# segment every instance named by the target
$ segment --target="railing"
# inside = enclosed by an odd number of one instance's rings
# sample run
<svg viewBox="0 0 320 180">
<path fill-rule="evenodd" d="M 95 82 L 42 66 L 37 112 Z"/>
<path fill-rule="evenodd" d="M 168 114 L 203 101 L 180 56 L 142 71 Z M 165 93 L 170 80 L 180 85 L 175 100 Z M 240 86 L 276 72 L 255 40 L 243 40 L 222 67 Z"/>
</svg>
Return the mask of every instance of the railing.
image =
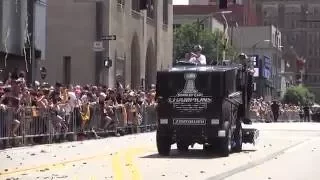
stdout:
<svg viewBox="0 0 320 180">
<path fill-rule="evenodd" d="M 67 140 L 72 141 L 80 139 L 88 134 L 95 134 L 92 137 L 100 136 L 121 135 L 155 130 L 156 126 L 156 113 L 155 108 L 145 106 L 135 118 L 128 119 L 124 112 L 126 111 L 126 106 L 118 106 L 114 108 L 114 116 L 109 117 L 104 114 L 98 104 L 89 106 L 90 116 L 91 117 L 85 118 L 81 115 L 80 108 L 74 108 L 71 112 L 66 109 L 45 109 L 33 107 L 24 107 L 17 110 L 13 108 L 0 108 L 0 149 L 3 148 L 15 146 L 23 146 L 31 144 L 44 143 L 53 143 Z"/>
</svg>

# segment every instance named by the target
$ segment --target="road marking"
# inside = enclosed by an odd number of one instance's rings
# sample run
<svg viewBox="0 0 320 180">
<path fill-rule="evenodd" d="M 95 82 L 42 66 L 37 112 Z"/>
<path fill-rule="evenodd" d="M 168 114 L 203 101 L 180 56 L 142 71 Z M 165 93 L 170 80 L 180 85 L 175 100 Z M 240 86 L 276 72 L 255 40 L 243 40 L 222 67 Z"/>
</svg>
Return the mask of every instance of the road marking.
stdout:
<svg viewBox="0 0 320 180">
<path fill-rule="evenodd" d="M 77 163 L 90 160 L 90 161 L 94 160 L 98 160 L 101 161 L 101 158 L 108 157 L 106 158 L 111 160 L 109 156 L 110 152 L 105 152 L 99 154 L 87 157 L 81 158 L 76 158 L 72 160 L 61 161 L 48 164 L 36 165 L 22 168 L 3 171 L 4 170 L 0 171 L 0 179 L 10 176 L 18 176 L 22 174 L 22 173 L 26 173 L 35 171 L 39 171 L 44 169 L 48 169 L 47 171 L 53 172 L 59 170 L 61 170 L 67 168 L 72 168 L 71 163 Z M 132 147 L 130 148 L 121 149 L 117 152 L 112 154 L 112 166 L 115 180 L 123 180 L 123 175 L 125 171 L 123 171 L 125 168 L 125 164 L 121 163 L 121 155 L 126 155 L 123 153 L 129 152 L 129 155 L 127 157 L 127 161 L 132 162 L 131 164 L 133 164 L 133 156 L 135 156 L 139 154 L 148 152 L 152 147 L 152 146 L 147 147 L 146 145 L 145 147 L 135 148 Z M 133 165 L 134 171 L 136 173 L 132 174 L 134 179 L 135 180 L 139 180 L 141 176 L 139 175 L 137 167 Z M 79 179 L 77 175 L 76 175 L 71 178 L 72 179 L 77 180 Z M 91 179 L 96 179 L 95 177 L 91 177 Z M 66 166 L 70 164 L 70 167 Z"/>
<path fill-rule="evenodd" d="M 126 152 L 125 156 L 125 160 L 126 164 L 128 167 L 130 171 L 128 172 L 131 172 L 132 180 L 141 180 L 142 178 L 141 174 L 138 167 L 134 162 L 134 158 L 138 155 L 144 153 L 148 151 L 148 149 L 138 148 L 134 148 L 136 149 L 131 149 Z"/>
<path fill-rule="evenodd" d="M 283 154 L 289 149 L 293 148 L 303 143 L 305 143 L 301 141 L 299 142 L 294 144 L 286 148 L 280 150 L 265 157 L 248 163 L 235 168 L 228 171 L 214 176 L 207 179 L 208 180 L 222 180 L 247 170 L 258 166 L 264 163 L 273 159 L 278 156 L 282 155 Z"/>
<path fill-rule="evenodd" d="M 297 146 L 296 146 L 285 151 L 285 153 L 290 153 L 295 152 L 309 144 L 311 144 L 316 141 L 319 141 L 320 139 L 320 138 L 315 138 L 313 139 L 308 139 L 302 143 Z"/>
<path fill-rule="evenodd" d="M 112 159 L 112 163 L 113 173 L 114 180 L 124 180 L 124 175 L 129 173 L 131 175 L 132 179 L 133 180 L 141 180 L 142 177 L 138 167 L 135 165 L 133 159 L 139 155 L 142 154 L 146 153 L 150 151 L 153 151 L 153 146 L 147 146 L 138 148 L 133 147 L 120 151 L 116 152 Z M 124 163 L 121 161 L 123 154 L 125 162 Z"/>
<path fill-rule="evenodd" d="M 76 158 L 72 160 L 63 161 L 47 164 L 45 164 L 37 166 L 36 165 L 34 166 L 18 169 L 7 170 L 6 172 L 0 172 L 1 173 L 0 177 L 4 176 L 13 175 L 20 173 L 31 171 L 44 169 L 48 168 L 49 170 L 52 169 L 58 169 L 63 167 L 67 164 L 84 161 L 98 159 L 102 159 L 100 158 L 109 156 L 109 153 L 111 153 L 106 152 L 92 156 L 81 158 Z"/>
<path fill-rule="evenodd" d="M 113 154 L 112 163 L 113 174 L 114 180 L 123 180 L 123 175 L 122 170 L 123 166 L 121 166 L 121 154 L 120 152 L 116 152 L 114 156 Z"/>
</svg>

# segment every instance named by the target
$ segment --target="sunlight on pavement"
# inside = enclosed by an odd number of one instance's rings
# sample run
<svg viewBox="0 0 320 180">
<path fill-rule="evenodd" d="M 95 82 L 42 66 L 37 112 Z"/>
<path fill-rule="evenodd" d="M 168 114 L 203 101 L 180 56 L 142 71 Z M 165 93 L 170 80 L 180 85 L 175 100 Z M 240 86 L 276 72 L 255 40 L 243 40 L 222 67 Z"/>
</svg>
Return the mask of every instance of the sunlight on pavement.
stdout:
<svg viewBox="0 0 320 180">
<path fill-rule="evenodd" d="M 132 178 L 128 179 L 137 180 L 141 180 L 142 176 L 138 166 L 136 164 L 134 160 L 136 158 L 140 155 L 143 154 L 153 151 L 154 151 L 154 147 L 143 147 L 139 148 L 129 148 L 126 150 L 118 152 L 113 156 L 112 163 L 113 170 L 114 176 L 114 180 L 122 180 L 127 179 L 129 178 L 124 178 L 125 175 L 127 175 Z M 121 162 L 123 155 L 124 157 L 125 163 Z"/>
<path fill-rule="evenodd" d="M 139 155 L 147 153 L 154 150 L 154 146 L 135 146 L 137 147 L 132 147 L 121 149 L 117 152 L 112 153 L 106 152 L 89 157 L 78 158 L 71 160 L 50 163 L 37 166 L 31 166 L 29 167 L 25 166 L 19 169 L 6 169 L 0 172 L 0 179 L 9 179 L 15 177 L 21 179 L 26 179 L 27 177 L 31 179 L 35 179 L 41 177 L 54 177 L 55 176 L 60 177 L 59 173 L 60 174 L 64 172 L 67 174 L 71 172 L 77 171 L 81 172 L 86 171 L 85 167 L 78 165 L 93 163 L 97 165 L 100 163 L 106 164 L 110 164 L 113 166 L 107 167 L 111 169 L 112 174 L 106 174 L 107 171 L 102 171 L 102 173 L 91 175 L 86 176 L 80 175 L 76 172 L 72 175 L 66 176 L 61 175 L 61 177 L 67 177 L 67 179 L 78 180 L 86 179 L 95 180 L 101 177 L 111 176 L 109 178 L 116 180 L 132 179 L 133 180 L 141 180 L 142 178 L 141 172 L 138 166 L 136 165 L 135 160 Z M 87 173 L 90 174 L 90 172 Z"/>
</svg>

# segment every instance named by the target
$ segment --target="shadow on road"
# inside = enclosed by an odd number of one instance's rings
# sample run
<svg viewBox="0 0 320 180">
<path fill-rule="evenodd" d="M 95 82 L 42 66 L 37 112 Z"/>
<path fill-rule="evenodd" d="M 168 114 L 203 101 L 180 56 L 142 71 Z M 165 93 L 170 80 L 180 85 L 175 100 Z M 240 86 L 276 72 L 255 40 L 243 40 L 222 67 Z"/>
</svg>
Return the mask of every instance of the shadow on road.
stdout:
<svg viewBox="0 0 320 180">
<path fill-rule="evenodd" d="M 201 149 L 191 149 L 187 152 L 180 152 L 176 149 L 172 149 L 170 153 L 170 156 L 161 156 L 157 153 L 155 153 L 140 157 L 141 158 L 160 159 L 216 159 L 223 158 L 219 153 L 213 152 L 208 152 Z M 257 151 L 253 149 L 247 149 L 240 152 L 243 153 L 249 153 Z M 230 156 L 235 155 L 240 153 L 231 153 Z"/>
<path fill-rule="evenodd" d="M 176 149 L 172 149 L 170 155 L 171 156 L 161 156 L 157 153 L 155 153 L 145 156 L 141 157 L 141 158 L 145 158 L 166 159 L 215 159 L 221 158 L 223 157 L 216 153 L 207 152 L 201 149 L 191 149 L 187 152 L 180 152 Z"/>
</svg>

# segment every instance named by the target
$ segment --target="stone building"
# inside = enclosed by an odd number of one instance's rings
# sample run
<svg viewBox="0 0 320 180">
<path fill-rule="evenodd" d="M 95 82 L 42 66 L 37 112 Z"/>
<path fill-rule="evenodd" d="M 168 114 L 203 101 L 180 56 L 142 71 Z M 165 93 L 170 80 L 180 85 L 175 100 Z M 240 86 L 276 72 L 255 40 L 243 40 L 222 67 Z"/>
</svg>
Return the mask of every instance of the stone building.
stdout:
<svg viewBox="0 0 320 180">
<path fill-rule="evenodd" d="M 172 64 L 172 0 L 112 0 L 95 1 L 85 0 L 49 0 L 48 3 L 47 29 L 48 33 L 47 44 L 47 59 L 44 64 L 48 70 L 48 81 L 52 83 L 57 80 L 61 81 L 66 84 L 105 84 L 111 87 L 115 85 L 116 79 L 135 88 L 148 86 L 156 81 L 156 70 L 170 67 Z M 100 45 L 101 40 L 103 47 L 103 51 L 94 51 L 93 44 Z M 110 68 L 104 66 L 107 59 L 111 59 L 112 65 Z M 117 36 L 115 40 L 102 40 L 105 37 L 110 37 L 113 35 Z"/>
</svg>

